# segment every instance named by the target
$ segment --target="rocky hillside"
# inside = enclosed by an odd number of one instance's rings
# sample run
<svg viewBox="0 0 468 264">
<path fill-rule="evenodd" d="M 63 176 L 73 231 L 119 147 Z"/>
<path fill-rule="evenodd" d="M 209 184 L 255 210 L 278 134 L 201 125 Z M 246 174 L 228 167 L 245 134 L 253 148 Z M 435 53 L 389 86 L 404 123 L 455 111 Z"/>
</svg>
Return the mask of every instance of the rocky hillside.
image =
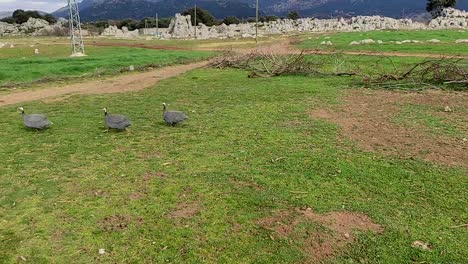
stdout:
<svg viewBox="0 0 468 264">
<path fill-rule="evenodd" d="M 319 0 L 260 0 L 261 10 L 261 14 L 268 14 L 283 15 L 292 10 L 298 11 L 304 16 L 312 16 L 321 18 L 334 17 L 349 17 L 357 15 L 374 15 L 376 14 L 391 17 L 405 17 L 423 13 L 425 9 L 426 0 Z M 154 17 L 157 12 L 162 17 L 171 17 L 175 14 L 193 6 L 195 0 L 83 0 L 80 5 L 81 16 L 84 21 L 88 21 L 131 18 L 138 19 L 146 17 Z M 221 18 L 232 15 L 239 17 L 250 17 L 255 15 L 254 8 L 255 1 L 251 0 L 198 0 L 198 5 L 203 8 L 208 10 L 217 17 Z M 64 8 L 55 12 L 54 15 L 61 17 L 68 17 L 68 10 Z M 468 10 L 468 1 L 459 1 L 458 8 Z"/>
</svg>

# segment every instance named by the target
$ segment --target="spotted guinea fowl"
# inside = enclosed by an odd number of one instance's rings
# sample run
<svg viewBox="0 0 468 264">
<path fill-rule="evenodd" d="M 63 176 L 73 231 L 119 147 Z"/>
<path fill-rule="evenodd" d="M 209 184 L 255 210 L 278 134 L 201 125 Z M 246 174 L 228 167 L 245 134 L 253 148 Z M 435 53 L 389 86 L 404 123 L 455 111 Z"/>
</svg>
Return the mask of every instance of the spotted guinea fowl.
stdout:
<svg viewBox="0 0 468 264">
<path fill-rule="evenodd" d="M 40 130 L 42 130 L 47 128 L 53 123 L 48 120 L 47 116 L 40 114 L 28 114 L 30 115 L 25 114 L 24 108 L 19 106 L 18 110 L 21 111 L 24 125 L 28 128 Z"/>
<path fill-rule="evenodd" d="M 104 108 L 104 117 L 105 123 L 108 128 L 108 129 L 125 130 L 126 128 L 131 126 L 131 123 L 128 117 L 121 115 L 114 115 L 110 114 L 107 112 L 107 108 Z"/>
<path fill-rule="evenodd" d="M 167 104 L 165 103 L 163 103 L 163 113 L 164 121 L 168 124 L 172 126 L 174 126 L 182 122 L 187 119 L 188 119 L 188 116 L 182 112 L 176 111 L 167 111 Z"/>
</svg>

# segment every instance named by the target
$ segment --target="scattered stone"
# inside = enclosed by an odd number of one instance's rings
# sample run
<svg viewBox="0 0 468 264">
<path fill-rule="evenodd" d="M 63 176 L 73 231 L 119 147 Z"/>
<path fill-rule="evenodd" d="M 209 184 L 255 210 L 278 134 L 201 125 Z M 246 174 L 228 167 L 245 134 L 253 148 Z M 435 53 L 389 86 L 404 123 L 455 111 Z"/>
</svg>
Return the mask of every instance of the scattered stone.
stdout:
<svg viewBox="0 0 468 264">
<path fill-rule="evenodd" d="M 455 43 L 459 43 L 457 44 L 462 43 L 468 43 L 468 39 L 460 39 L 455 41 L 457 42 Z"/>
<path fill-rule="evenodd" d="M 105 249 L 101 248 L 101 250 L 100 248 L 98 252 L 101 256 L 102 255 L 106 253 Z"/>
<path fill-rule="evenodd" d="M 437 39 L 432 39 L 427 42 L 431 43 L 440 43 L 441 41 Z"/>
<path fill-rule="evenodd" d="M 331 46 L 334 44 L 330 41 L 323 41 L 319 44 L 324 45 Z"/>
<path fill-rule="evenodd" d="M 383 44 L 385 43 L 381 40 L 379 40 L 378 39 L 377 44 Z"/>
<path fill-rule="evenodd" d="M 16 47 L 12 44 L 10 44 L 10 48 L 13 48 Z"/>
<path fill-rule="evenodd" d="M 36 48 L 34 51 L 34 54 L 40 54 L 39 49 Z"/>
<path fill-rule="evenodd" d="M 453 110 L 448 106 L 446 106 L 444 110 L 446 112 L 453 112 Z"/>
<path fill-rule="evenodd" d="M 372 39 L 366 39 L 364 40 L 363 40 L 359 43 L 364 44 L 373 44 L 376 42 Z"/>
<path fill-rule="evenodd" d="M 128 69 L 130 70 L 128 71 L 134 71 L 135 69 L 136 68 L 132 65 L 131 66 L 130 65 Z"/>
<path fill-rule="evenodd" d="M 421 241 L 414 241 L 412 245 L 412 247 L 422 249 L 420 250 L 426 251 L 430 251 L 432 248 L 432 246 L 428 243 Z"/>
</svg>

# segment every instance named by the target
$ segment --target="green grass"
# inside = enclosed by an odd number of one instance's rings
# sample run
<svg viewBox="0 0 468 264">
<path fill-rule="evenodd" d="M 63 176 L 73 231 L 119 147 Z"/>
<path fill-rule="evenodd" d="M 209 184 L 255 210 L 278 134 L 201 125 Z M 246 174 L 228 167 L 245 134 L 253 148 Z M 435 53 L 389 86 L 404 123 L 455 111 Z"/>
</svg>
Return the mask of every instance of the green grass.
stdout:
<svg viewBox="0 0 468 264">
<path fill-rule="evenodd" d="M 115 47 L 87 47 L 86 51 L 89 57 L 75 58 L 69 58 L 69 48 L 63 45 L 39 45 L 33 48 L 29 47 L 7 48 L 0 49 L 0 85 L 12 83 L 28 83 L 40 80 L 45 78 L 53 80 L 65 77 L 75 77 L 95 75 L 117 74 L 124 68 L 134 65 L 136 69 L 146 66 L 159 67 L 173 64 L 182 63 L 204 59 L 214 55 L 214 52 L 196 51 L 166 51 L 135 48 Z M 33 54 L 35 48 L 39 48 L 40 54 L 36 56 Z"/>
<path fill-rule="evenodd" d="M 403 125 L 415 128 L 422 129 L 426 128 L 429 132 L 438 135 L 445 135 L 458 138 L 468 138 L 468 128 L 462 123 L 458 122 L 456 123 L 452 120 L 448 120 L 440 116 L 434 115 L 434 109 L 430 107 L 422 105 L 410 104 L 406 104 L 402 106 L 402 110 L 399 115 L 395 118 L 395 122 Z M 467 110 L 462 109 L 456 111 L 461 111 L 466 115 Z M 442 112 L 443 108 L 438 111 Z M 446 113 L 446 115 L 450 115 L 450 113 Z"/>
<path fill-rule="evenodd" d="M 161 82 L 157 87 L 143 91 L 123 94 L 73 97 L 65 101 L 52 104 L 34 102 L 25 104 L 26 111 L 47 113 L 55 124 L 51 129 L 39 133 L 25 130 L 14 107 L 1 108 L 0 153 L 0 262 L 13 263 L 23 256 L 29 263 L 116 263 L 166 262 L 175 263 L 297 263 L 305 259 L 298 242 L 286 239 L 270 239 L 270 231 L 258 226 L 257 220 L 272 214 L 272 210 L 309 206 L 319 212 L 342 211 L 363 212 L 386 228 L 383 234 L 360 233 L 356 243 L 346 249 L 343 255 L 331 262 L 340 263 L 422 263 L 463 263 L 468 253 L 466 229 L 451 229 L 453 225 L 465 224 L 467 220 L 467 170 L 442 167 L 418 160 L 405 160 L 362 151 L 352 143 L 339 141 L 340 131 L 335 124 L 309 118 L 309 110 L 329 104 L 338 104 L 350 78 L 313 78 L 292 76 L 267 79 L 248 79 L 245 71 L 203 69 Z M 130 131 L 122 133 L 104 133 L 102 111 L 105 105 L 111 112 L 127 114 L 135 124 Z M 170 108 L 185 111 L 191 117 L 187 123 L 178 127 L 168 127 L 161 121 L 161 104 L 168 101 Z M 190 219 L 173 221 L 166 216 L 181 202 L 198 204 L 200 212 Z M 101 220 L 112 215 L 123 215 L 130 219 L 125 230 L 104 231 Z M 429 242 L 435 247 L 431 252 L 410 247 L 414 240 Z M 163 172 L 167 177 L 144 180 L 144 174 Z M 140 200 L 132 200 L 127 197 L 136 191 L 144 194 Z M 98 255 L 99 248 L 105 248 L 108 254 Z M 95 192 L 106 194 L 96 197 Z M 270 161 L 282 157 L 277 163 Z"/>
<path fill-rule="evenodd" d="M 461 32 L 457 30 L 435 30 L 433 31 L 381 31 L 359 32 L 328 33 L 319 35 L 305 36 L 301 37 L 302 41 L 297 46 L 303 49 L 321 49 L 336 50 L 359 51 L 386 52 L 421 53 L 445 54 L 450 55 L 468 55 L 468 45 L 463 43 L 455 44 L 455 41 L 459 39 L 468 39 L 468 31 Z M 442 43 L 436 43 L 406 44 L 398 45 L 394 43 L 388 43 L 391 41 L 416 40 L 423 41 L 427 41 L 432 39 L 439 39 Z M 354 46 L 348 45 L 353 41 L 360 41 L 365 39 L 381 40 L 385 43 L 381 45 L 377 44 L 359 45 Z M 321 41 L 330 41 L 335 45 L 331 46 L 320 45 Z"/>
</svg>

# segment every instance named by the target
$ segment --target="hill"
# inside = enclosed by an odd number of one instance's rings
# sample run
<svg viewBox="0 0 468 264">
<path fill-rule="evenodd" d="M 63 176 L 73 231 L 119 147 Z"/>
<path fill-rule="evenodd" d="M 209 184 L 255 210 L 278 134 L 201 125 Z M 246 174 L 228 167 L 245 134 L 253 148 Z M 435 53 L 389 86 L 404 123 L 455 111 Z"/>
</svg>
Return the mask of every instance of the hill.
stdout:
<svg viewBox="0 0 468 264">
<path fill-rule="evenodd" d="M 348 17 L 358 15 L 380 15 L 392 17 L 405 17 L 420 14 L 425 12 L 425 8 L 426 0 L 394 0 L 390 1 L 386 0 L 305 0 L 301 1 L 295 0 L 260 0 L 260 5 L 261 13 L 270 15 L 272 14 L 282 16 L 293 10 L 298 11 L 304 16 L 312 16 L 320 18 L 331 17 Z M 194 0 L 83 0 L 80 4 L 80 8 L 81 16 L 83 21 L 89 21 L 113 19 L 123 19 L 127 18 L 140 19 L 146 17 L 154 17 L 157 12 L 160 17 L 169 17 L 188 8 L 193 6 Z M 202 8 L 206 9 L 218 18 L 222 18 L 228 16 L 247 17 L 251 17 L 255 15 L 255 10 L 254 1 L 250 0 L 198 0 L 198 5 Z M 67 8 L 62 8 L 53 13 L 56 17 L 68 17 L 68 12 Z M 468 1 L 461 1 L 456 8 L 468 10 Z"/>
</svg>

